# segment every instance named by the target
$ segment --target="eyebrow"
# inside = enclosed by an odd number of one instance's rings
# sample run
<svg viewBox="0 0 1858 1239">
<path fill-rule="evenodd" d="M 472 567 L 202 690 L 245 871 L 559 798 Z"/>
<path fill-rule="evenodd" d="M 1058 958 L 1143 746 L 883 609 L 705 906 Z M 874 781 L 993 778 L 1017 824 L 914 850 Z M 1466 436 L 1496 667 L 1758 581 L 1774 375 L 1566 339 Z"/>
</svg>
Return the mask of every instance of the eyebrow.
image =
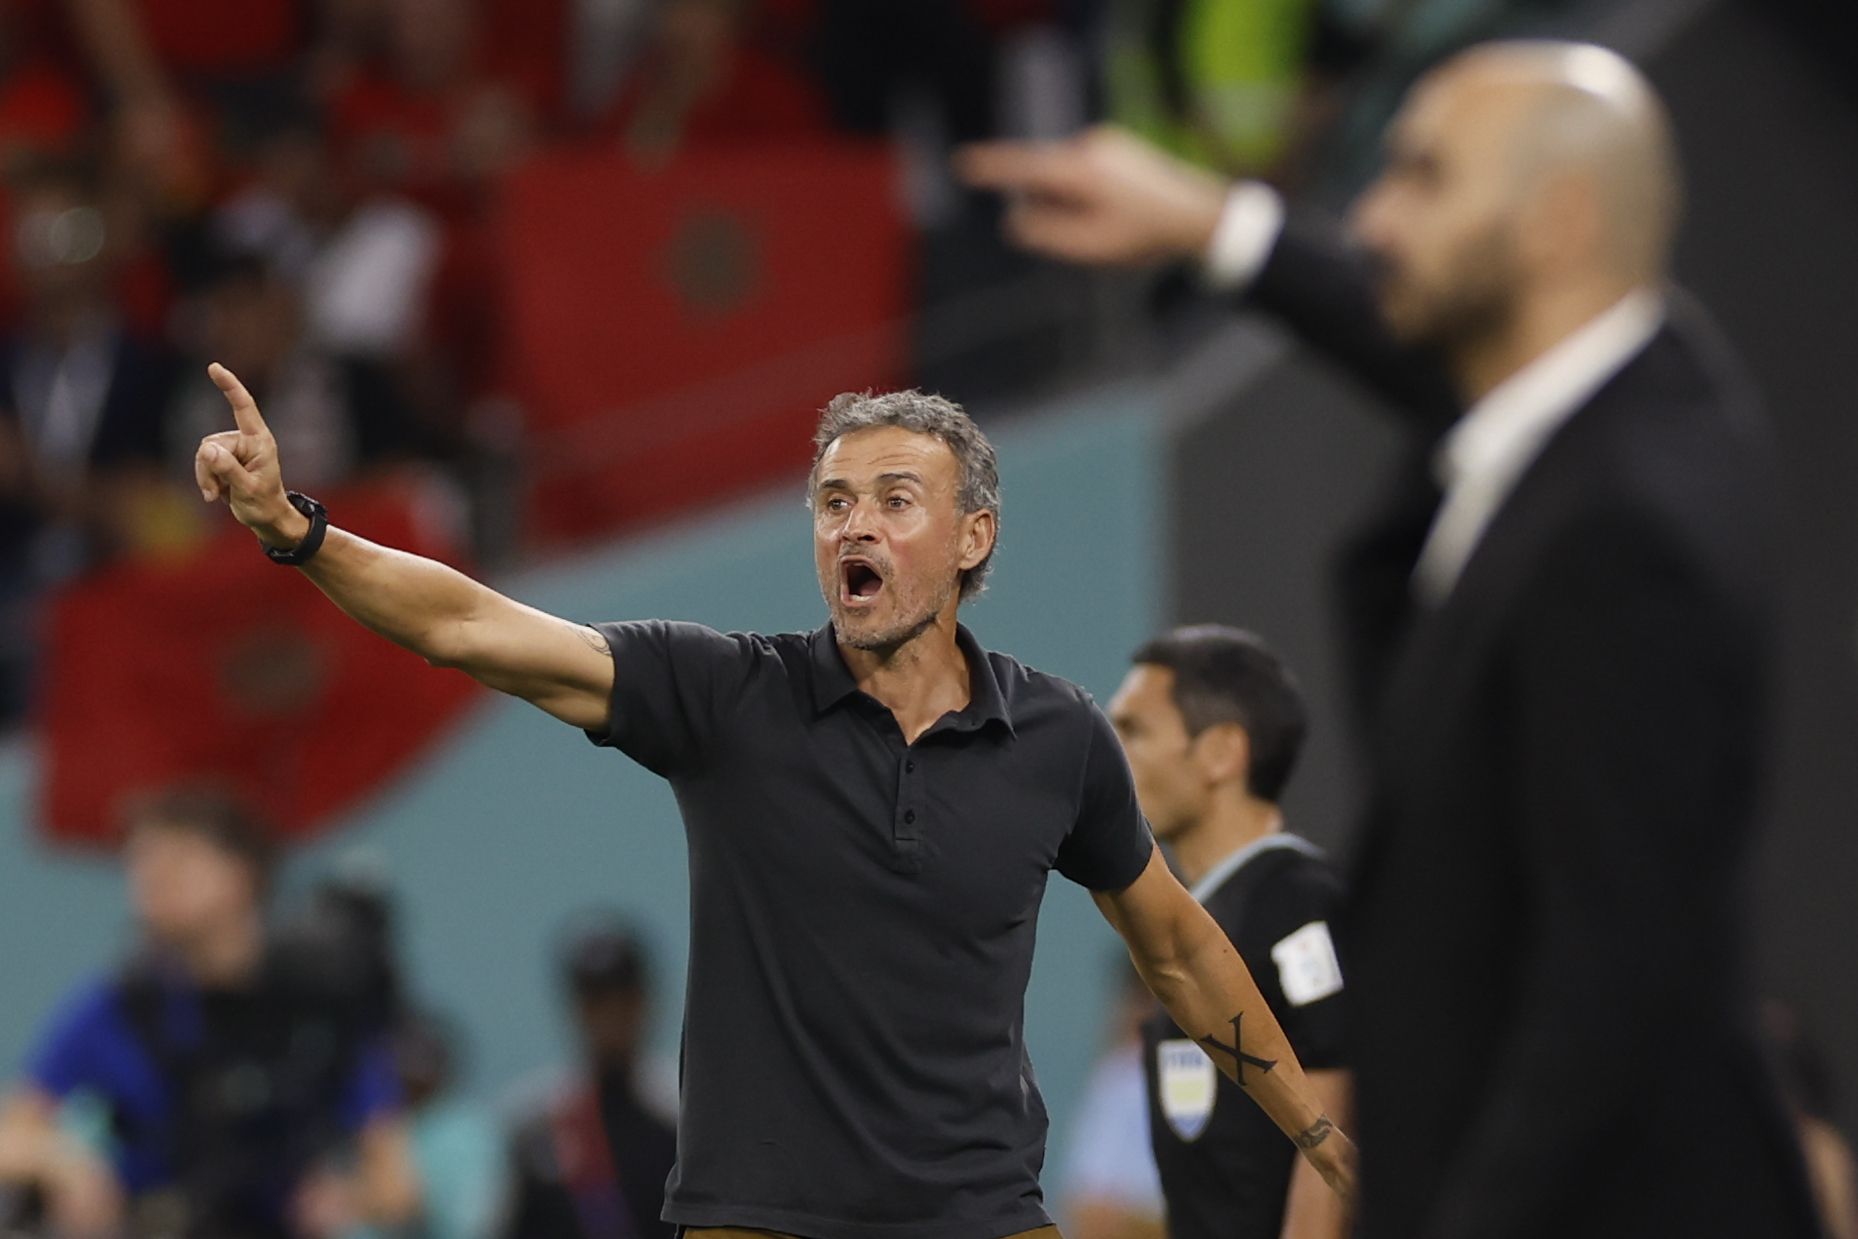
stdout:
<svg viewBox="0 0 1858 1239">
<path fill-rule="evenodd" d="M 920 486 L 925 484 L 922 477 L 917 473 L 906 471 L 881 473 L 876 480 L 879 485 L 886 485 L 901 481 L 914 483 Z M 845 479 L 834 477 L 822 479 L 816 483 L 816 490 L 853 490 L 851 483 Z"/>
</svg>

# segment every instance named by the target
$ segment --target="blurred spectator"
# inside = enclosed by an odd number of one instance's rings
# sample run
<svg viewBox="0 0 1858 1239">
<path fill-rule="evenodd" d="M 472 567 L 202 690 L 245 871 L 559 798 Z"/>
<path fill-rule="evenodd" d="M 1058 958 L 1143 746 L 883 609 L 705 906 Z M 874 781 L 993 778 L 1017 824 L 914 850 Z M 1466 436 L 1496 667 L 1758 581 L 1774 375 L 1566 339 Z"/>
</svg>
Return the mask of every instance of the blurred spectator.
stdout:
<svg viewBox="0 0 1858 1239">
<path fill-rule="evenodd" d="M 1838 1106 L 1832 1083 L 1833 1075 L 1820 1044 L 1808 1035 L 1796 1010 L 1786 1004 L 1771 1000 L 1764 1009 L 1764 1024 L 1778 1061 L 1783 1089 L 1794 1115 L 1816 1200 L 1828 1239 L 1858 1239 L 1858 1164 L 1849 1141 L 1834 1121 Z"/>
<path fill-rule="evenodd" d="M 390 1225 L 410 1219 L 419 1203 L 390 1065 L 355 996 L 328 982 L 350 971 L 307 942 L 268 935 L 262 913 L 273 863 L 266 831 L 232 802 L 210 795 L 181 793 L 158 799 L 134 815 L 127 838 L 126 869 L 143 941 L 122 969 L 79 986 L 50 1023 L 0 1118 L 0 1182 L 37 1186 L 51 1230 L 66 1235 L 128 1233 L 191 1236 L 326 1234 L 330 1199 L 350 1200 L 362 1214 Z M 111 1148 L 86 1147 L 58 1128 L 60 1102 L 89 1097 L 108 1112 Z"/>
<path fill-rule="evenodd" d="M 210 223 L 214 244 L 223 249 L 265 254 L 269 266 L 301 289 L 305 333 L 317 347 L 347 356 L 401 359 L 421 344 L 428 299 L 444 256 L 445 239 L 441 222 L 429 211 L 399 196 L 386 195 L 357 199 L 349 179 L 335 163 L 328 140 L 312 116 L 303 113 L 286 120 L 256 142 L 252 179 L 218 206 Z"/>
<path fill-rule="evenodd" d="M 156 463 L 159 451 L 159 411 L 171 371 L 171 358 L 123 324 L 111 292 L 117 241 L 95 181 L 77 164 L 42 162 L 27 171 L 15 188 L 11 256 L 24 300 L 18 325 L 0 338 L 0 429 L 7 498 L 31 510 L 38 530 L 57 539 L 40 547 L 40 566 L 48 577 L 67 575 L 91 563 L 109 545 L 108 505 L 96 493 L 114 470 Z"/>
<path fill-rule="evenodd" d="M 89 105 L 77 81 L 44 47 L 45 40 L 18 5 L 0 3 L 0 175 L 23 153 L 69 153 L 89 118 Z"/>
<path fill-rule="evenodd" d="M 40 161 L 27 167 L 14 186 L 8 259 L 21 295 L 20 320 L 0 337 L 0 722 L 17 718 L 28 700 L 34 603 L 43 587 L 88 568 L 116 548 L 139 539 L 142 504 L 127 501 L 127 492 L 154 472 L 159 458 L 161 406 L 172 371 L 167 352 L 127 327 L 111 295 L 118 241 L 94 181 L 75 164 Z"/>
<path fill-rule="evenodd" d="M 409 194 L 453 220 L 467 216 L 476 207 L 478 194 L 493 177 L 512 166 L 529 149 L 539 121 L 539 98 L 547 85 L 522 72 L 524 67 L 499 63 L 485 37 L 484 6 L 464 0 L 383 0 L 382 54 L 330 101 L 333 132 L 347 169 L 363 193 L 392 191 Z"/>
<path fill-rule="evenodd" d="M 1281 182 L 1293 180 L 1302 155 L 1334 112 L 1334 81 L 1353 64 L 1359 50 L 1330 15 L 1327 0 L 1127 0 L 1115 7 L 1108 61 L 1109 108 L 1112 118 L 1183 158 L 1229 175 L 1259 176 Z"/>
<path fill-rule="evenodd" d="M 1167 1229 L 1161 1182 L 1150 1145 L 1148 1103 L 1142 1063 L 1142 1025 L 1155 1007 L 1155 999 L 1124 956 L 1115 958 L 1116 992 L 1107 1024 L 1107 1046 L 1091 1072 L 1070 1135 L 1070 1150 L 1063 1172 L 1060 1206 L 1068 1239 L 1165 1239 Z"/>
<path fill-rule="evenodd" d="M 424 1198 L 419 1233 L 426 1239 L 487 1239 L 494 1231 L 503 1199 L 504 1156 L 494 1121 L 481 1109 L 455 1092 L 461 1032 L 450 1022 L 431 1012 L 415 1011 L 403 1016 L 392 1036 L 394 1063 L 408 1112 L 412 1155 Z M 352 1238 L 363 1239 L 378 1232 L 364 1228 Z"/>
<path fill-rule="evenodd" d="M 572 1003 L 582 1058 L 580 1073 L 518 1119 L 513 1140 L 515 1188 L 508 1226 L 510 1239 L 650 1239 L 670 1236 L 675 1228 L 660 1220 L 666 1183 L 677 1154 L 674 1126 L 645 1099 L 641 1086 L 641 1050 L 650 1011 L 650 975 L 643 945 L 623 923 L 605 916 L 590 919 L 570 931 L 561 961 L 564 986 Z"/>
<path fill-rule="evenodd" d="M 753 39 L 755 7 L 750 0 L 657 0 L 642 53 L 598 124 L 601 131 L 615 136 L 634 158 L 651 163 L 668 158 L 676 149 L 814 137 L 829 131 L 825 99 L 795 63 L 784 60 Z"/>
<path fill-rule="evenodd" d="M 304 463 L 306 486 L 324 486 L 344 479 L 362 468 L 405 459 L 420 448 L 419 430 L 397 393 L 391 370 L 375 358 L 337 355 L 308 339 L 305 309 L 300 292 L 259 257 L 248 254 L 228 257 L 198 299 L 194 364 L 187 367 L 175 399 L 166 438 L 175 455 L 174 477 L 186 477 L 182 456 L 190 456 L 199 439 L 223 426 L 223 399 L 204 374 L 210 359 L 234 367 L 263 398 L 278 441 Z"/>
</svg>

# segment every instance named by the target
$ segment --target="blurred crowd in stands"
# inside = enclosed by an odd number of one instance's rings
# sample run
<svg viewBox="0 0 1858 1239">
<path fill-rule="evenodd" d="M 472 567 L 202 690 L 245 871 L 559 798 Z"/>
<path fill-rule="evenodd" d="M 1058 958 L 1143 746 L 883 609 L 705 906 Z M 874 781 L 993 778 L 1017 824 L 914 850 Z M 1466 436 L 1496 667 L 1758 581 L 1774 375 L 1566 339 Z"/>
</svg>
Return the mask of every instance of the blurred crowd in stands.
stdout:
<svg viewBox="0 0 1858 1239">
<path fill-rule="evenodd" d="M 971 294 L 1026 264 L 996 243 L 992 206 L 955 190 L 943 167 L 949 143 L 1003 132 L 1056 135 L 1107 115 L 1215 168 L 1299 184 L 1336 115 L 1340 84 L 1417 6 L 1355 0 L 931 0 L 892 6 L 852 0 L 5 0 L 0 3 L 0 520 L 0 722 L 20 719 L 32 699 L 34 629 L 45 592 L 117 557 L 182 556 L 220 526 L 189 493 L 187 460 L 199 436 L 224 424 L 224 405 L 202 372 L 210 358 L 229 364 L 256 393 L 305 491 L 389 472 L 419 481 L 492 567 L 521 537 L 506 489 L 535 445 L 511 362 L 494 222 L 505 178 L 540 152 L 592 151 L 650 170 L 687 154 L 823 142 L 886 143 L 900 152 L 899 210 L 914 236 L 915 275 L 901 311 Z M 963 371 L 919 334 L 901 377 L 963 391 L 1036 379 L 1032 350 Z M 1493 4 L 1456 3 L 1466 35 Z"/>
</svg>

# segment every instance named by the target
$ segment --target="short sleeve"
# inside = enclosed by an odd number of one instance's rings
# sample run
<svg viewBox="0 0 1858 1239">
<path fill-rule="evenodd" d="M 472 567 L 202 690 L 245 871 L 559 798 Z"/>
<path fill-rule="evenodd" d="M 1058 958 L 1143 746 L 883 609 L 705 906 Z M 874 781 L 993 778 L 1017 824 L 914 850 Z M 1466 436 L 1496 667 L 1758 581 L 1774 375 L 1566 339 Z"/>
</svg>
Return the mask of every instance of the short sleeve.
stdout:
<svg viewBox="0 0 1858 1239">
<path fill-rule="evenodd" d="M 402 1104 L 401 1092 L 390 1048 L 384 1041 L 376 1040 L 364 1046 L 359 1054 L 342 1099 L 342 1122 L 350 1132 L 359 1132 L 375 1119 L 398 1111 Z"/>
<path fill-rule="evenodd" d="M 93 1082 L 100 1069 L 99 1046 L 107 1037 L 108 1025 L 116 1019 L 113 987 L 105 982 L 91 982 L 71 993 L 54 1014 L 29 1055 L 23 1074 L 28 1082 L 49 1095 L 61 1098 Z"/>
<path fill-rule="evenodd" d="M 1304 1068 L 1316 1070 L 1338 1068 L 1346 1064 L 1344 983 L 1330 928 L 1341 898 L 1340 882 L 1324 864 L 1311 860 L 1271 877 L 1256 893 L 1254 908 L 1235 945 L 1264 985 L 1278 1019 Z"/>
<path fill-rule="evenodd" d="M 1076 822 L 1059 850 L 1055 867 L 1067 878 L 1093 891 L 1120 891 L 1133 883 L 1148 865 L 1154 846 L 1152 835 L 1140 811 L 1129 766 L 1108 720 L 1094 704 L 1088 704 L 1090 729 Z"/>
<path fill-rule="evenodd" d="M 652 620 L 592 625 L 607 641 L 616 667 L 606 729 L 588 731 L 589 740 L 598 745 L 615 748 L 653 772 L 667 777 L 696 767 L 720 720 L 726 717 L 754 660 L 752 639 L 740 634 L 726 635 L 698 624 Z"/>
</svg>

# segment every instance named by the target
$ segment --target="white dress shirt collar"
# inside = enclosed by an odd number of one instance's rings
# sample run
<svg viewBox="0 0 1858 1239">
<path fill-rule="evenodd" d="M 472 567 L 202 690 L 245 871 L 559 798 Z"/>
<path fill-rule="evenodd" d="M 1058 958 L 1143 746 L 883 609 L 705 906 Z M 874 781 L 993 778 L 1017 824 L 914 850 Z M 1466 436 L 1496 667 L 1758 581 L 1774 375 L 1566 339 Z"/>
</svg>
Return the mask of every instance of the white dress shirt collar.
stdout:
<svg viewBox="0 0 1858 1239">
<path fill-rule="evenodd" d="M 1434 458 L 1434 473 L 1445 495 L 1414 573 L 1414 587 L 1421 600 L 1435 605 L 1447 596 L 1498 510 L 1548 439 L 1579 409 L 1649 343 L 1665 321 L 1664 299 L 1656 289 L 1640 286 L 1499 384 L 1467 411 L 1442 442 Z"/>
</svg>

